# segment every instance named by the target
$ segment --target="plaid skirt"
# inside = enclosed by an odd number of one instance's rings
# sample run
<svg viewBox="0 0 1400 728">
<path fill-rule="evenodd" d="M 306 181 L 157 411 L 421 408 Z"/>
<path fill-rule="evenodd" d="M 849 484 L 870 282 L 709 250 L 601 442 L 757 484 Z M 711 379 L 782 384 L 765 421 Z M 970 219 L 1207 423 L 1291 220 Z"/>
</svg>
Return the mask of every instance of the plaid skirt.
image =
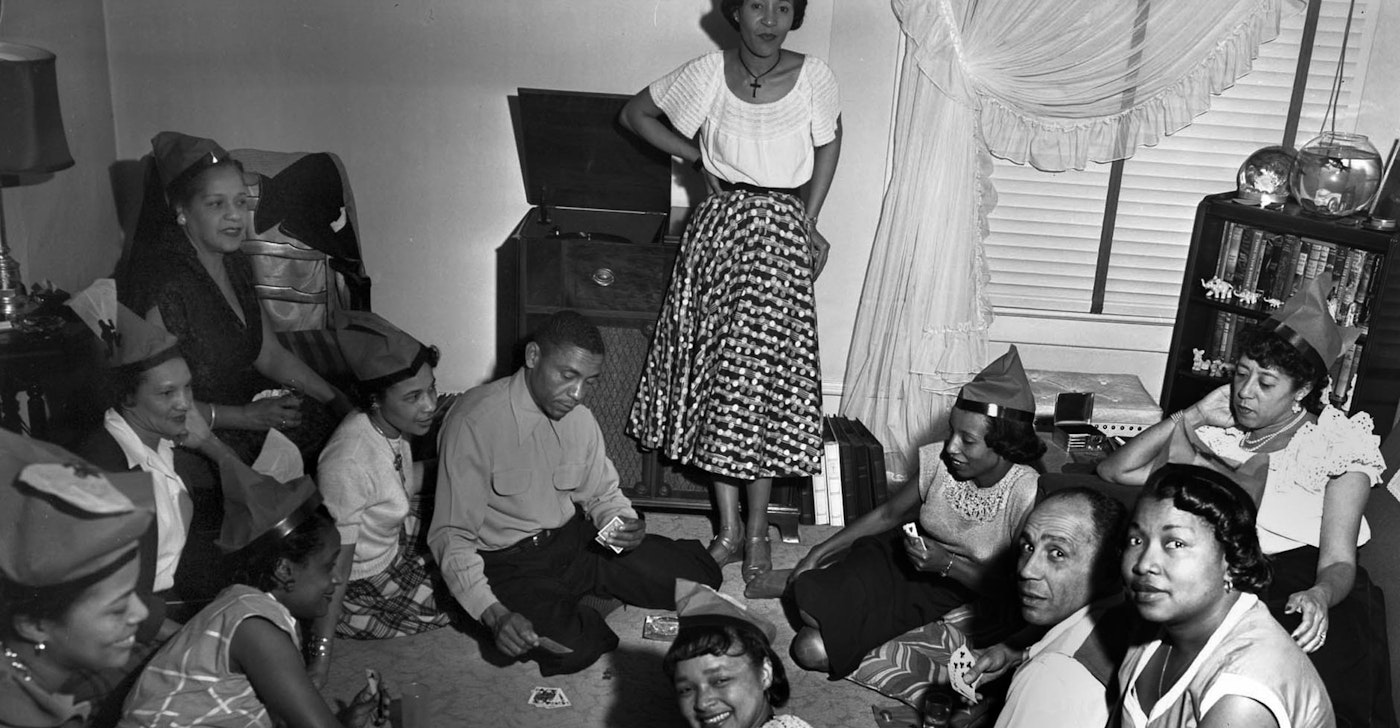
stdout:
<svg viewBox="0 0 1400 728">
<path fill-rule="evenodd" d="M 667 457 L 719 475 L 746 480 L 817 473 L 822 444 L 820 382 L 811 255 L 802 202 L 790 193 L 734 191 L 709 196 L 699 207 L 684 236 L 629 419 L 629 432 L 644 448 L 661 450 Z"/>
<path fill-rule="evenodd" d="M 415 497 L 410 502 L 410 511 L 403 524 L 399 538 L 399 550 L 389 567 L 379 574 L 347 583 L 336 635 L 353 639 L 384 639 L 421 633 L 447 625 L 450 620 L 450 613 L 439 605 L 435 593 L 448 594 L 440 575 L 430 558 L 423 530 L 423 498 Z"/>
</svg>

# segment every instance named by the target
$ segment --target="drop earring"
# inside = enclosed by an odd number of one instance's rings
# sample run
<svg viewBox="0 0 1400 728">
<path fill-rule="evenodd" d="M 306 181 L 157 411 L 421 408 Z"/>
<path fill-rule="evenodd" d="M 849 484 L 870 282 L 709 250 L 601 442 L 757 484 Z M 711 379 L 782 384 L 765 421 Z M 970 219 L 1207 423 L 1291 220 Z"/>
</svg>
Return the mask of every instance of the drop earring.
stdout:
<svg viewBox="0 0 1400 728">
<path fill-rule="evenodd" d="M 185 215 L 181 214 L 177 216 L 177 224 L 181 225 L 185 225 L 187 221 Z"/>
<path fill-rule="evenodd" d="M 1291 407 L 1291 412 L 1295 414 L 1301 412 L 1302 408 L 1300 402 L 1297 400 L 1293 400 Z"/>
<path fill-rule="evenodd" d="M 35 643 L 34 650 L 36 655 L 41 657 L 45 652 L 47 648 L 46 642 L 42 641 Z"/>
<path fill-rule="evenodd" d="M 1227 593 L 1234 591 L 1234 585 L 1232 577 L 1227 574 L 1224 578 L 1224 588 Z"/>
</svg>

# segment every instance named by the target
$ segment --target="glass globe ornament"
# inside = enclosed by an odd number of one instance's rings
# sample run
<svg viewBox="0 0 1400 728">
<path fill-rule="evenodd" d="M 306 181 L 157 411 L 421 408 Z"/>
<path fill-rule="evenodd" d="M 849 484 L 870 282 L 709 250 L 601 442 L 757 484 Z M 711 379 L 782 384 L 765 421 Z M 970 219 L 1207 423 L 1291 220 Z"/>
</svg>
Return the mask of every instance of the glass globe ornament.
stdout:
<svg viewBox="0 0 1400 728">
<path fill-rule="evenodd" d="M 1294 153 L 1282 146 L 1275 145 L 1262 148 L 1251 154 L 1240 167 L 1237 176 L 1237 194 L 1235 201 L 1242 204 L 1268 206 L 1285 203 L 1289 195 L 1289 176 L 1295 161 Z"/>
<path fill-rule="evenodd" d="M 1295 199 L 1305 212 L 1328 218 L 1339 218 L 1351 215 L 1367 206 L 1379 188 L 1382 165 L 1381 155 L 1364 135 L 1338 132 L 1325 132 L 1299 148 L 1290 176 L 1290 188 Z"/>
</svg>

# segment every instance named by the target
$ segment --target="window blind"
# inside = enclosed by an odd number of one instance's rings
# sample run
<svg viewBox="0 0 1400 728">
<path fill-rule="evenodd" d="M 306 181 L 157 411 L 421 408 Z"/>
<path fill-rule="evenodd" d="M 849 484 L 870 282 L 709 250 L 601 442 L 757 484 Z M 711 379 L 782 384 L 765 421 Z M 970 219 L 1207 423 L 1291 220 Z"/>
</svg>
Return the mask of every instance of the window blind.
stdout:
<svg viewBox="0 0 1400 728">
<path fill-rule="evenodd" d="M 1261 46 L 1251 72 L 1213 101 L 1210 110 L 1155 147 L 1143 147 L 1124 164 L 1104 297 L 1103 313 L 1173 319 L 1197 204 L 1204 195 L 1233 189 L 1238 166 L 1257 148 L 1280 142 L 1284 131 L 1306 14 L 1296 13 L 1282 20 L 1279 37 Z M 990 294 L 995 307 L 1084 313 L 1089 311 L 1110 177 L 1108 164 L 1093 164 L 1086 170 L 1051 174 L 996 159 L 992 176 L 999 202 L 990 217 L 986 252 L 991 272 Z M 1341 48 L 1349 3 L 1345 0 L 1323 0 L 1295 148 L 1319 133 Z M 1366 6 L 1359 0 L 1353 20 L 1336 126 L 1339 131 L 1353 129 L 1371 38 Z"/>
</svg>

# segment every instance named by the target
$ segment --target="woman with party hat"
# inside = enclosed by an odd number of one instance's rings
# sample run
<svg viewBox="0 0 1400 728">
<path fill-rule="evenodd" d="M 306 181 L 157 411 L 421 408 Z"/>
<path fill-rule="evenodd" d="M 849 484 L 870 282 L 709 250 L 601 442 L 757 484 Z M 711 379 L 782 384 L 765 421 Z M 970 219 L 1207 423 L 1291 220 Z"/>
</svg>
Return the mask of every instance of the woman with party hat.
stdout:
<svg viewBox="0 0 1400 728">
<path fill-rule="evenodd" d="M 219 522 L 222 505 L 211 500 L 215 492 L 211 488 L 197 510 L 186 482 L 191 460 L 176 457 L 176 446 L 196 451 L 215 462 L 237 456 L 205 425 L 193 399 L 190 370 L 172 334 L 142 318 L 119 303 L 114 280 L 101 278 L 69 300 L 68 305 L 98 338 L 99 359 L 103 365 L 104 393 L 109 404 L 100 427 L 89 433 L 76 449 L 81 456 L 109 472 L 142 470 L 151 474 L 154 484 L 157 536 L 154 588 L 156 599 L 149 604 L 154 616 L 182 621 L 193 612 L 166 612 L 166 602 L 203 603 L 225 586 L 216 569 L 203 568 L 218 557 L 211 541 L 187 541 L 195 518 L 215 528 Z M 194 568 L 181 572 L 179 567 L 187 550 L 193 556 Z M 164 639 L 179 626 L 167 621 L 159 638 Z M 142 633 L 142 643 L 154 636 Z"/>
<path fill-rule="evenodd" d="M 324 728 L 338 725 L 353 728 L 383 722 L 388 703 L 387 693 L 375 685 L 366 686 L 338 716 L 332 712 L 308 676 L 302 654 L 299 621 L 324 617 L 339 582 L 333 570 L 340 550 L 339 534 L 309 477 L 283 484 L 248 470 L 222 469 L 226 513 L 218 544 L 226 553 L 235 582 L 195 616 L 151 658 L 126 701 L 121 727 L 168 727 L 198 724 L 261 727 Z"/>
<path fill-rule="evenodd" d="M 92 705 L 75 697 L 70 689 L 73 679 L 85 671 L 117 670 L 127 664 L 135 647 L 137 629 L 148 614 L 139 590 L 150 556 L 140 547 L 154 520 L 150 474 L 141 473 L 102 474 L 73 455 L 55 447 L 0 429 L 0 657 L 0 728 L 51 728 L 83 725 Z"/>
<path fill-rule="evenodd" d="M 920 448 L 920 477 L 890 496 L 889 500 L 812 549 L 795 567 L 788 584 L 803 624 L 791 645 L 795 661 L 806 669 L 826 671 L 834 679 L 849 675 L 868 651 L 914 628 L 934 622 L 949 611 L 982 596 L 990 602 L 1015 601 L 1010 592 L 1012 571 L 1004 561 L 1038 492 L 1038 473 L 1027 464 L 1039 459 L 1046 448 L 1032 428 L 1036 401 L 1014 345 L 962 388 L 949 416 L 950 433 L 945 441 Z M 908 513 L 918 512 L 913 536 L 898 529 Z"/>
<path fill-rule="evenodd" d="M 731 598 L 705 585 L 678 578 L 675 591 L 678 633 L 663 659 L 663 671 L 674 684 L 681 713 L 692 728 L 721 725 L 737 728 L 810 728 L 809 724 L 794 715 L 776 715 L 773 709 L 782 707 L 789 697 L 790 689 L 783 661 L 771 645 L 776 637 L 776 627 Z"/>
<path fill-rule="evenodd" d="M 1257 526 L 1260 544 L 1272 563 L 1274 578 L 1265 601 L 1302 650 L 1309 653 L 1330 694 L 1339 726 L 1394 725 L 1387 640 L 1383 628 L 1374 630 L 1369 615 L 1380 613 L 1369 577 L 1357 563 L 1357 551 L 1371 535 L 1363 514 L 1370 488 L 1380 483 L 1385 466 L 1370 415 L 1361 411 L 1349 418 L 1325 399 L 1332 369 L 1355 334 L 1338 327 L 1326 303 L 1334 283 L 1330 272 L 1310 280 L 1290 301 L 1243 338 L 1231 382 L 1216 389 L 1200 401 L 1136 436 L 1098 466 L 1098 475 L 1114 483 L 1141 485 L 1164 462 L 1197 464 L 1220 471 L 1239 483 L 1258 505 Z"/>
<path fill-rule="evenodd" d="M 315 624 L 313 653 L 330 650 L 332 633 L 356 639 L 382 639 L 415 634 L 447 625 L 449 617 L 433 594 L 436 571 L 424 539 L 424 462 L 414 462 L 410 438 L 426 435 L 438 417 L 439 401 L 434 370 L 439 360 L 438 348 L 423 344 L 374 313 L 354 311 L 337 313 L 335 336 L 339 349 L 358 382 L 354 395 L 360 408 L 341 422 L 319 458 L 318 475 L 320 489 L 340 531 L 342 547 L 338 572 L 344 585 L 326 618 Z"/>
<path fill-rule="evenodd" d="M 174 333 L 192 374 L 192 387 L 203 417 L 246 462 L 252 464 L 272 431 L 284 433 L 309 457 L 314 457 L 338 421 L 352 409 L 347 397 L 279 342 L 257 298 L 252 265 L 240 248 L 249 231 L 252 199 L 242 165 L 213 140 L 165 130 L 151 139 L 154 173 L 148 175 L 145 195 L 130 254 L 117 274 L 122 302 L 140 315 Z"/>
</svg>

